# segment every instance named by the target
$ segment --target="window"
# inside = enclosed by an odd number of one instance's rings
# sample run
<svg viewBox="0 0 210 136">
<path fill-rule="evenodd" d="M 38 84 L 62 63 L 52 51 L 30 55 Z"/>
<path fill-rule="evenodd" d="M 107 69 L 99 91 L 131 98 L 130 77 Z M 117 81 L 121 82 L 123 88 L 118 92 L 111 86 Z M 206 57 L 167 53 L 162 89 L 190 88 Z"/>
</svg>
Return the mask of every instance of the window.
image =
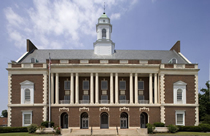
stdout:
<svg viewBox="0 0 210 136">
<path fill-rule="evenodd" d="M 106 29 L 102 29 L 102 39 L 106 39 Z"/>
<path fill-rule="evenodd" d="M 120 88 L 119 86 L 120 90 L 126 90 L 126 81 L 120 81 Z"/>
<path fill-rule="evenodd" d="M 173 98 L 174 104 L 186 104 L 186 86 L 187 84 L 181 81 L 177 81 L 179 82 L 175 82 L 173 85 L 173 96 L 174 94 Z"/>
<path fill-rule="evenodd" d="M 172 58 L 169 62 L 169 63 L 174 64 L 178 63 L 177 62 L 177 59 L 176 58 Z"/>
<path fill-rule="evenodd" d="M 101 100 L 108 100 L 108 95 L 101 95 Z"/>
<path fill-rule="evenodd" d="M 33 104 L 34 102 L 34 83 L 30 81 L 27 80 L 25 81 L 21 83 L 20 82 L 21 88 L 21 104 Z"/>
<path fill-rule="evenodd" d="M 126 95 L 120 95 L 120 100 L 126 100 Z"/>
<path fill-rule="evenodd" d="M 90 81 L 87 80 L 83 81 L 83 90 L 89 90 L 89 82 Z"/>
<path fill-rule="evenodd" d="M 185 111 L 176 111 L 176 125 L 183 125 L 184 127 L 185 123 Z"/>
<path fill-rule="evenodd" d="M 22 111 L 22 126 L 28 126 L 32 124 L 32 111 L 28 110 L 30 111 Z"/>
<path fill-rule="evenodd" d="M 30 103 L 30 90 L 29 89 L 25 89 L 25 103 Z"/>
<path fill-rule="evenodd" d="M 138 98 L 138 100 L 144 100 L 144 95 L 139 95 Z"/>
<path fill-rule="evenodd" d="M 144 90 L 144 81 L 138 81 L 138 90 Z"/>
<path fill-rule="evenodd" d="M 101 90 L 107 90 L 108 88 L 108 82 L 104 80 L 105 81 L 101 81 Z"/>
<path fill-rule="evenodd" d="M 89 100 L 89 95 L 83 95 L 83 100 Z"/>
<path fill-rule="evenodd" d="M 64 81 L 64 90 L 70 90 L 70 81 L 66 80 L 68 81 Z"/>
</svg>

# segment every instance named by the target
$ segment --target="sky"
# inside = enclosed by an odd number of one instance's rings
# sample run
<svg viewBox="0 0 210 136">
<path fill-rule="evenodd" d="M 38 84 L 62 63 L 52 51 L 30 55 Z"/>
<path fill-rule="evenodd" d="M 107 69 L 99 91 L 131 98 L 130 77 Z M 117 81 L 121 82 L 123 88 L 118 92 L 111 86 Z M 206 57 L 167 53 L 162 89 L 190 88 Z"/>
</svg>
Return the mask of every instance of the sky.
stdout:
<svg viewBox="0 0 210 136">
<path fill-rule="evenodd" d="M 35 44 L 38 49 L 93 49 L 93 44 L 96 40 L 96 26 L 98 19 L 104 12 L 104 1 L 106 6 L 105 11 L 107 15 L 111 20 L 112 27 L 112 40 L 115 44 L 115 48 L 118 50 L 169 50 L 179 39 L 181 42 L 181 53 L 193 63 L 198 64 L 199 70 L 199 90 L 205 88 L 205 84 L 210 78 L 210 20 L 210 0 L 33 0 L 1 0 L 0 7 L 0 71 L 1 75 L 0 80 L 1 91 L 0 100 L 0 112 L 5 109 L 7 109 L 8 97 L 8 73 L 6 69 L 11 60 L 16 60 L 26 52 L 26 39 L 30 39 Z"/>
</svg>

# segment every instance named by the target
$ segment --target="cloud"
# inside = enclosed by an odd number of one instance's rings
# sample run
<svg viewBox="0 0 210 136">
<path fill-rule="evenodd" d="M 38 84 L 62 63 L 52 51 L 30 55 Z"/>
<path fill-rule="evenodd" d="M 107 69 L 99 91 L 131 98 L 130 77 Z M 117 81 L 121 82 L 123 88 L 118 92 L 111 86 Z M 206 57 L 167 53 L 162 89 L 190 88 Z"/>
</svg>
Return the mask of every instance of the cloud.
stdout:
<svg viewBox="0 0 210 136">
<path fill-rule="evenodd" d="M 25 47 L 25 39 L 31 39 L 33 43 L 35 43 L 38 48 L 84 48 L 83 38 L 88 36 L 90 38 L 96 38 L 95 25 L 97 23 L 98 17 L 100 17 L 103 12 L 104 0 L 96 0 L 92 1 L 86 0 L 74 0 L 70 1 L 66 0 L 53 1 L 45 0 L 34 0 L 32 6 L 28 8 L 24 7 L 19 3 L 14 3 L 14 6 L 8 7 L 4 9 L 4 13 L 6 18 L 8 22 L 7 27 L 8 34 L 11 41 L 13 41 L 18 48 L 22 48 Z M 132 6 L 136 4 L 137 0 L 128 1 L 122 0 L 106 0 L 106 10 L 109 14 L 107 15 L 113 20 L 121 19 L 120 18 L 124 13 L 125 8 L 123 9 L 118 7 L 127 7 L 127 10 L 130 10 Z M 24 12 L 24 16 L 20 13 Z"/>
</svg>

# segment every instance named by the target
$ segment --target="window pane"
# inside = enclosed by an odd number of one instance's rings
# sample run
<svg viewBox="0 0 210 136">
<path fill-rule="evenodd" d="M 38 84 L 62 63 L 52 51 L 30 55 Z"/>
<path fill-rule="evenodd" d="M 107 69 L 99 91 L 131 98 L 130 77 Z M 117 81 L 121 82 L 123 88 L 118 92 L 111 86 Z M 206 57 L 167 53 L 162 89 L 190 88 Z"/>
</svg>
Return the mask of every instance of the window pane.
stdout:
<svg viewBox="0 0 210 136">
<path fill-rule="evenodd" d="M 120 81 L 120 90 L 126 90 L 126 81 Z"/>
<path fill-rule="evenodd" d="M 177 101 L 182 101 L 182 91 L 183 90 L 179 89 L 177 91 Z"/>
<path fill-rule="evenodd" d="M 102 29 L 102 38 L 106 38 L 106 29 Z"/>
<path fill-rule="evenodd" d="M 64 100 L 70 100 L 70 95 L 64 95 Z"/>
<path fill-rule="evenodd" d="M 27 89 L 25 91 L 25 101 L 30 101 L 30 91 L 31 90 Z"/>
<path fill-rule="evenodd" d="M 89 95 L 83 95 L 83 100 L 89 100 Z"/>
<path fill-rule="evenodd" d="M 144 90 L 144 81 L 138 81 L 138 90 Z"/>
<path fill-rule="evenodd" d="M 126 95 L 120 95 L 120 100 L 126 100 Z"/>
<path fill-rule="evenodd" d="M 31 119 L 31 114 L 24 114 L 24 124 L 31 124 L 30 117 Z"/>
<path fill-rule="evenodd" d="M 140 95 L 138 96 L 139 100 L 144 100 L 144 96 L 142 95 Z"/>
<path fill-rule="evenodd" d="M 83 81 L 83 90 L 89 90 L 89 81 Z"/>
<path fill-rule="evenodd" d="M 108 95 L 101 95 L 101 100 L 108 100 Z"/>
<path fill-rule="evenodd" d="M 183 124 L 183 114 L 177 114 L 177 124 Z"/>
<path fill-rule="evenodd" d="M 70 81 L 64 81 L 64 90 L 70 90 Z"/>
<path fill-rule="evenodd" d="M 108 88 L 108 82 L 106 81 L 101 81 L 101 90 L 107 90 Z"/>
</svg>

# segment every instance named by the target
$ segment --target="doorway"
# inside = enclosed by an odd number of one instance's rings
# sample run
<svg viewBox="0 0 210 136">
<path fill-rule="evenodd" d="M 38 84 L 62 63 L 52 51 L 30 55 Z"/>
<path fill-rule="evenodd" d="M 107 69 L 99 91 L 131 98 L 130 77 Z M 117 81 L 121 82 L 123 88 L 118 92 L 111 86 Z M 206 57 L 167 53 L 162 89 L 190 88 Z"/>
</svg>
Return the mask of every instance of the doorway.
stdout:
<svg viewBox="0 0 210 136">
<path fill-rule="evenodd" d="M 143 112 L 142 112 L 140 116 L 140 127 L 142 128 L 146 128 L 146 124 L 148 123 L 148 117 L 147 113 Z"/>
<path fill-rule="evenodd" d="M 89 128 L 89 124 L 88 121 L 89 123 L 88 114 L 85 112 L 83 112 L 81 115 L 81 129 L 88 129 Z"/>
<path fill-rule="evenodd" d="M 100 116 L 101 118 L 101 122 L 100 127 L 101 129 L 105 129 L 109 128 L 108 121 L 108 113 L 104 112 L 103 113 L 102 112 Z"/>
<path fill-rule="evenodd" d="M 120 128 L 123 129 L 127 129 L 128 127 L 128 114 L 126 112 L 122 112 L 120 116 Z"/>
<path fill-rule="evenodd" d="M 65 112 L 61 114 L 61 128 L 68 128 L 68 114 Z"/>
</svg>

